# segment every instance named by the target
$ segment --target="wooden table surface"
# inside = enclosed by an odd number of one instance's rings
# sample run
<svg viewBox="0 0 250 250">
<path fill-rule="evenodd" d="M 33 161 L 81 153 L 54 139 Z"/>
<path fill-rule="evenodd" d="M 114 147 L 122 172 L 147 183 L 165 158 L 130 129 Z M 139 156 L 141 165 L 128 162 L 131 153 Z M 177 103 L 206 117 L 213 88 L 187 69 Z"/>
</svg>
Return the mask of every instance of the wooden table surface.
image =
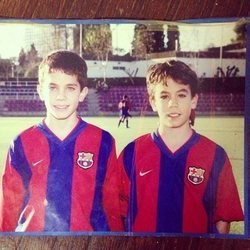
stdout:
<svg viewBox="0 0 250 250">
<path fill-rule="evenodd" d="M 36 18 L 40 19 L 47 18 L 51 19 L 58 18 L 63 19 L 67 18 L 80 19 L 138 19 L 169 20 L 173 21 L 174 20 L 200 18 L 237 17 L 245 17 L 250 16 L 250 7 L 249 0 L 181 0 L 106 0 L 93 0 L 89 1 L 83 0 L 31 0 L 0 0 L 0 16 L 4 17 L 21 18 Z"/>
</svg>

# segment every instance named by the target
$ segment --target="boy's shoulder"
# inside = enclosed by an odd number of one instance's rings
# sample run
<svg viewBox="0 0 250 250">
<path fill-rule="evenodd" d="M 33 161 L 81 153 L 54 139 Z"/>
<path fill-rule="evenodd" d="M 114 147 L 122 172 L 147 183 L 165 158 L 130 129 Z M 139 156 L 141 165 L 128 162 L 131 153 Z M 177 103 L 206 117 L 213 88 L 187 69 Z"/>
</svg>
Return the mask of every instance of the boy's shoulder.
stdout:
<svg viewBox="0 0 250 250">
<path fill-rule="evenodd" d="M 21 145 L 27 147 L 25 146 L 33 147 L 37 146 L 37 141 L 41 138 L 42 134 L 38 127 L 39 127 L 39 124 L 35 124 L 23 130 L 17 134 L 13 137 L 10 144 L 10 148 L 15 148 L 15 151 L 18 147 L 19 149 Z"/>
<path fill-rule="evenodd" d="M 140 136 L 135 139 L 136 140 L 134 141 L 140 143 L 138 142 L 142 143 L 141 142 L 149 141 L 147 140 L 152 141 L 152 134 L 150 133 L 146 133 L 148 134 L 144 134 Z"/>
<path fill-rule="evenodd" d="M 134 140 L 127 144 L 125 148 L 133 147 L 135 144 L 137 148 L 140 147 L 147 147 L 148 143 L 152 143 L 153 142 L 152 138 L 152 134 L 150 133 L 146 133 L 148 134 L 144 134 L 134 139 Z"/>
<path fill-rule="evenodd" d="M 25 129 L 18 133 L 14 139 L 14 140 L 20 137 L 27 137 L 31 136 L 39 131 L 38 126 L 39 128 L 39 124 L 35 124 Z"/>
<path fill-rule="evenodd" d="M 112 135 L 107 131 L 103 129 L 98 126 L 91 123 L 85 122 L 87 121 L 82 120 L 86 125 L 87 126 L 89 131 L 89 135 L 95 137 L 95 136 L 97 133 L 102 134 L 106 136 L 111 137 L 113 139 L 114 139 Z"/>
<path fill-rule="evenodd" d="M 204 147 L 208 147 L 208 148 L 212 146 L 216 147 L 224 151 L 224 148 L 216 142 L 209 138 L 201 134 L 199 134 L 201 142 L 204 142 L 202 143 L 206 146 Z"/>
<path fill-rule="evenodd" d="M 212 144 L 218 144 L 216 142 L 202 134 L 197 133 L 195 133 L 199 135 L 200 139 L 201 140 L 202 140 L 207 143 Z"/>
</svg>

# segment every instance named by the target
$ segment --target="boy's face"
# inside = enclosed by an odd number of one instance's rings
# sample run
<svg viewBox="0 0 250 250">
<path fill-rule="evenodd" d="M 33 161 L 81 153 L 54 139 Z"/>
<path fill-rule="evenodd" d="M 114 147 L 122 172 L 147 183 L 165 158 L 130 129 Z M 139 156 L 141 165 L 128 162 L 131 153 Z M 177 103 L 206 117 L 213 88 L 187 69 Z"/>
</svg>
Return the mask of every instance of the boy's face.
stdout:
<svg viewBox="0 0 250 250">
<path fill-rule="evenodd" d="M 181 84 L 176 82 L 172 79 L 168 77 L 167 85 L 160 83 L 155 86 L 154 93 L 153 97 L 150 98 L 150 102 L 153 110 L 157 112 L 159 116 L 160 121 L 160 125 L 169 128 L 179 128 L 185 126 L 189 126 L 189 120 L 191 109 L 195 109 L 198 101 L 198 97 L 196 94 L 192 99 L 191 93 L 190 86 Z"/>
<path fill-rule="evenodd" d="M 47 117 L 53 118 L 58 120 L 62 120 L 71 118 L 76 116 L 76 110 L 78 106 L 78 103 L 83 101 L 87 95 L 88 91 L 87 86 L 81 91 L 79 83 L 76 76 L 74 75 L 65 74 L 63 71 L 57 70 L 45 74 L 43 82 L 38 85 L 37 89 L 41 100 L 43 100 L 45 104 L 47 111 Z"/>
</svg>

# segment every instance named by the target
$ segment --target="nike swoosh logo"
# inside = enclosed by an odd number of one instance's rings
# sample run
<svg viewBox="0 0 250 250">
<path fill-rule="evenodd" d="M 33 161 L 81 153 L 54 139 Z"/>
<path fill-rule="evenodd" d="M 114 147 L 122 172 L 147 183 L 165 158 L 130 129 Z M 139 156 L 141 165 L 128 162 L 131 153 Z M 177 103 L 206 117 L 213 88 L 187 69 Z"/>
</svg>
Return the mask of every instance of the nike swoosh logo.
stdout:
<svg viewBox="0 0 250 250">
<path fill-rule="evenodd" d="M 33 168 L 34 167 L 40 163 L 44 161 L 44 159 L 42 159 L 36 162 L 32 163 Z"/>
<path fill-rule="evenodd" d="M 152 171 L 154 170 L 152 169 L 150 170 L 149 170 L 145 172 L 140 171 L 139 174 L 140 176 L 144 176 L 151 172 Z"/>
</svg>

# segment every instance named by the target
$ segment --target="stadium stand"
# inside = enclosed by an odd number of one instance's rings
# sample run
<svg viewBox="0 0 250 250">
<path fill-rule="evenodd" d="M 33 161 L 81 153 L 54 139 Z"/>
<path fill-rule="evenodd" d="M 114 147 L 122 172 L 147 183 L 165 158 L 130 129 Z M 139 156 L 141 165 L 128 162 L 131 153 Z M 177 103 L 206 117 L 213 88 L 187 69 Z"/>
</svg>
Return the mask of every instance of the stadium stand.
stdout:
<svg viewBox="0 0 250 250">
<path fill-rule="evenodd" d="M 154 114 L 149 104 L 147 92 L 145 85 L 124 85 L 120 86 L 116 85 L 110 87 L 108 91 L 97 91 L 93 88 L 89 88 L 89 93 L 84 102 L 80 104 L 78 110 L 81 115 L 89 116 L 102 115 L 118 115 L 118 104 L 124 94 L 128 95 L 130 102 L 132 115 L 152 115 Z M 19 86 L 14 86 L 7 85 L 3 86 L 0 86 L 0 114 L 3 116 L 44 115 L 45 109 L 43 102 L 40 101 L 36 91 L 35 85 Z M 244 94 L 239 92 L 233 93 L 228 92 L 224 93 L 206 92 L 200 94 L 197 109 L 197 113 L 203 115 L 207 115 L 211 114 L 216 115 L 242 115 L 244 111 Z"/>
<path fill-rule="evenodd" d="M 129 98 L 131 109 L 132 112 L 138 115 L 142 110 L 150 112 L 151 110 L 150 105 L 149 107 L 147 92 L 145 86 L 114 86 L 107 92 L 101 92 L 99 95 L 99 104 L 101 112 L 117 112 L 117 107 L 119 102 L 122 98 L 122 96 L 126 94 Z"/>
</svg>

